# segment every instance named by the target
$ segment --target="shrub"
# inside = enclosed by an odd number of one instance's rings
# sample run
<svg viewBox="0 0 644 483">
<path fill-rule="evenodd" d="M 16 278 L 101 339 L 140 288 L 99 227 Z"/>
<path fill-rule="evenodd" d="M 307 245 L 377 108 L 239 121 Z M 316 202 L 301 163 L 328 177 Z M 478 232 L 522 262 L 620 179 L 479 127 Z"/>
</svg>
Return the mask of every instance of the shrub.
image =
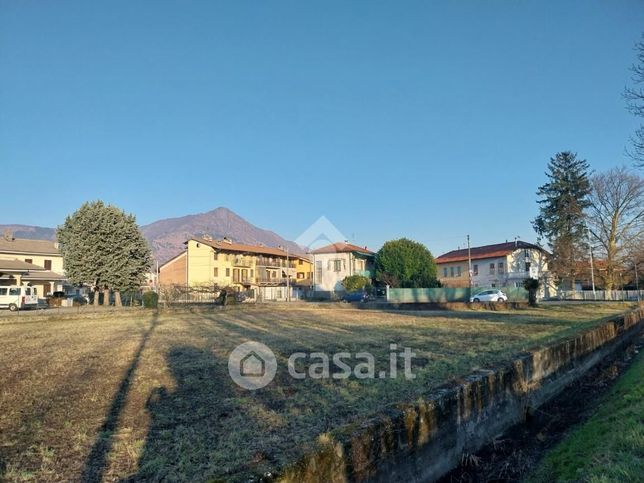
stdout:
<svg viewBox="0 0 644 483">
<path fill-rule="evenodd" d="M 423 244 L 404 238 L 386 242 L 376 255 L 376 279 L 393 287 L 412 288 L 430 288 L 440 286 L 437 279 L 437 270 L 435 261 L 430 251 Z"/>
<path fill-rule="evenodd" d="M 158 298 L 159 298 L 157 293 L 153 291 L 148 291 L 143 294 L 143 304 L 145 308 L 157 308 L 158 304 Z"/>
<path fill-rule="evenodd" d="M 347 292 L 354 292 L 362 290 L 366 287 L 370 285 L 370 279 L 364 276 L 360 275 L 352 275 L 344 278 L 342 282 L 343 286 Z"/>
</svg>

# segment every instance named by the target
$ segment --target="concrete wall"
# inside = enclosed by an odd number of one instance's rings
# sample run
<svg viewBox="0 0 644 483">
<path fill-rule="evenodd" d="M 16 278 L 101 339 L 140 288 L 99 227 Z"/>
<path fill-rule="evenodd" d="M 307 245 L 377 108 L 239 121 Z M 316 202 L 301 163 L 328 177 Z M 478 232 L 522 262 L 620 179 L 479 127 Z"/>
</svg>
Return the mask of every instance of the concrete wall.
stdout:
<svg viewBox="0 0 644 483">
<path fill-rule="evenodd" d="M 334 482 L 365 481 L 386 482 L 395 481 L 418 482 L 435 480 L 457 465 L 463 452 L 474 452 L 505 430 L 524 419 L 528 409 L 538 407 L 561 391 L 610 353 L 629 341 L 641 328 L 644 317 L 644 308 L 640 308 L 569 339 L 518 357 L 506 365 L 493 370 L 482 370 L 465 377 L 461 383 L 445 386 L 432 391 L 424 398 L 416 403 L 391 406 L 361 424 L 345 427 L 319 437 L 319 450 L 308 455 L 279 474 L 277 480 L 283 482 Z"/>
</svg>

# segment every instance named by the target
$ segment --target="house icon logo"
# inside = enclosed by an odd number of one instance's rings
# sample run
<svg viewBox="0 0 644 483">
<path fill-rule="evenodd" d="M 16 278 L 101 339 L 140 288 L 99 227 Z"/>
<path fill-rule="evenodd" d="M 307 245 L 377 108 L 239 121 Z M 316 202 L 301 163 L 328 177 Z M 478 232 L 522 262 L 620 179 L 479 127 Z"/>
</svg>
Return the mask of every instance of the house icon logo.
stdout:
<svg viewBox="0 0 644 483">
<path fill-rule="evenodd" d="M 239 345 L 233 350 L 229 356 L 228 365 L 229 374 L 235 383 L 246 389 L 255 390 L 264 387 L 272 381 L 276 373 L 277 367 L 277 362 L 274 354 L 269 347 L 259 342 L 253 341 L 249 341 Z"/>
<path fill-rule="evenodd" d="M 266 371 L 266 364 L 264 360 L 258 355 L 253 351 L 252 351 L 240 360 L 240 372 L 241 376 L 246 377 L 263 377 Z"/>
<path fill-rule="evenodd" d="M 294 242 L 299 245 L 308 249 L 309 250 L 313 250 L 329 244 L 344 240 L 347 238 L 324 216 L 322 216 L 305 230 Z"/>
</svg>

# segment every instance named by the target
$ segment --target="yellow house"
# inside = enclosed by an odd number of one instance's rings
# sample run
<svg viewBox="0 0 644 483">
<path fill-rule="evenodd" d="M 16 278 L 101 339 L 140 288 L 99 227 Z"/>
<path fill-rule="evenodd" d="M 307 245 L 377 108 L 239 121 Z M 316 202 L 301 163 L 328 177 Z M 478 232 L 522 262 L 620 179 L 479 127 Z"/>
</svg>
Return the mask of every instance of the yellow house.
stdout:
<svg viewBox="0 0 644 483">
<path fill-rule="evenodd" d="M 312 279 L 312 264 L 306 257 L 298 254 L 291 254 L 280 248 L 235 243 L 228 239 L 216 240 L 209 237 L 194 237 L 185 242 L 186 250 L 159 267 L 159 284 L 164 287 L 173 286 L 182 286 L 192 290 L 208 291 L 212 286 L 212 292 L 224 287 L 232 287 L 238 290 L 252 291 L 253 295 L 263 299 L 283 300 L 290 296 L 285 289 L 287 285 L 294 288 L 310 286 Z"/>
<path fill-rule="evenodd" d="M 63 258 L 55 242 L 48 240 L 37 240 L 14 238 L 10 231 L 6 231 L 0 241 L 0 283 L 5 285 L 27 283 L 37 288 L 39 297 L 43 297 L 54 292 L 63 290 L 64 277 Z M 16 262 L 20 262 L 20 271 L 12 272 L 11 267 L 16 266 Z"/>
</svg>

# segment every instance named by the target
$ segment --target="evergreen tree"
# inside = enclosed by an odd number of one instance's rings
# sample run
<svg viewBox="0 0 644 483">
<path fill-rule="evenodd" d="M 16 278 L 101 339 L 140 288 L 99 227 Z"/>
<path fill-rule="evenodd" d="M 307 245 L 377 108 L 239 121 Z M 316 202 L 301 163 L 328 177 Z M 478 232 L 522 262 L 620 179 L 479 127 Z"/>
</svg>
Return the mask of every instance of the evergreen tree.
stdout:
<svg viewBox="0 0 644 483">
<path fill-rule="evenodd" d="M 98 306 L 98 290 L 105 290 L 104 304 L 109 304 L 109 289 L 115 290 L 115 305 L 121 305 L 120 291 L 138 289 L 143 282 L 151 263 L 151 253 L 147 242 L 141 233 L 134 217 L 111 205 L 105 205 L 101 200 L 83 204 L 75 213 L 67 217 L 64 224 L 58 228 L 57 236 L 64 259 L 65 270 L 69 280 L 76 284 L 85 284 L 93 287 L 95 292 L 94 304 Z"/>
<path fill-rule="evenodd" d="M 558 153 L 550 160 L 546 174 L 548 181 L 538 189 L 540 213 L 533 222 L 533 226 L 538 235 L 546 239 L 553 253 L 551 267 L 557 274 L 565 289 L 572 288 L 578 269 L 578 261 L 585 259 L 587 244 L 587 232 L 584 220 L 584 212 L 589 206 L 590 183 L 588 178 L 589 166 L 586 160 L 577 159 L 576 154 L 566 151 Z"/>
<path fill-rule="evenodd" d="M 377 279 L 393 287 L 412 288 L 427 288 L 440 286 L 437 277 L 437 268 L 431 252 L 422 244 L 405 238 L 386 242 L 376 255 L 376 275 Z"/>
</svg>

